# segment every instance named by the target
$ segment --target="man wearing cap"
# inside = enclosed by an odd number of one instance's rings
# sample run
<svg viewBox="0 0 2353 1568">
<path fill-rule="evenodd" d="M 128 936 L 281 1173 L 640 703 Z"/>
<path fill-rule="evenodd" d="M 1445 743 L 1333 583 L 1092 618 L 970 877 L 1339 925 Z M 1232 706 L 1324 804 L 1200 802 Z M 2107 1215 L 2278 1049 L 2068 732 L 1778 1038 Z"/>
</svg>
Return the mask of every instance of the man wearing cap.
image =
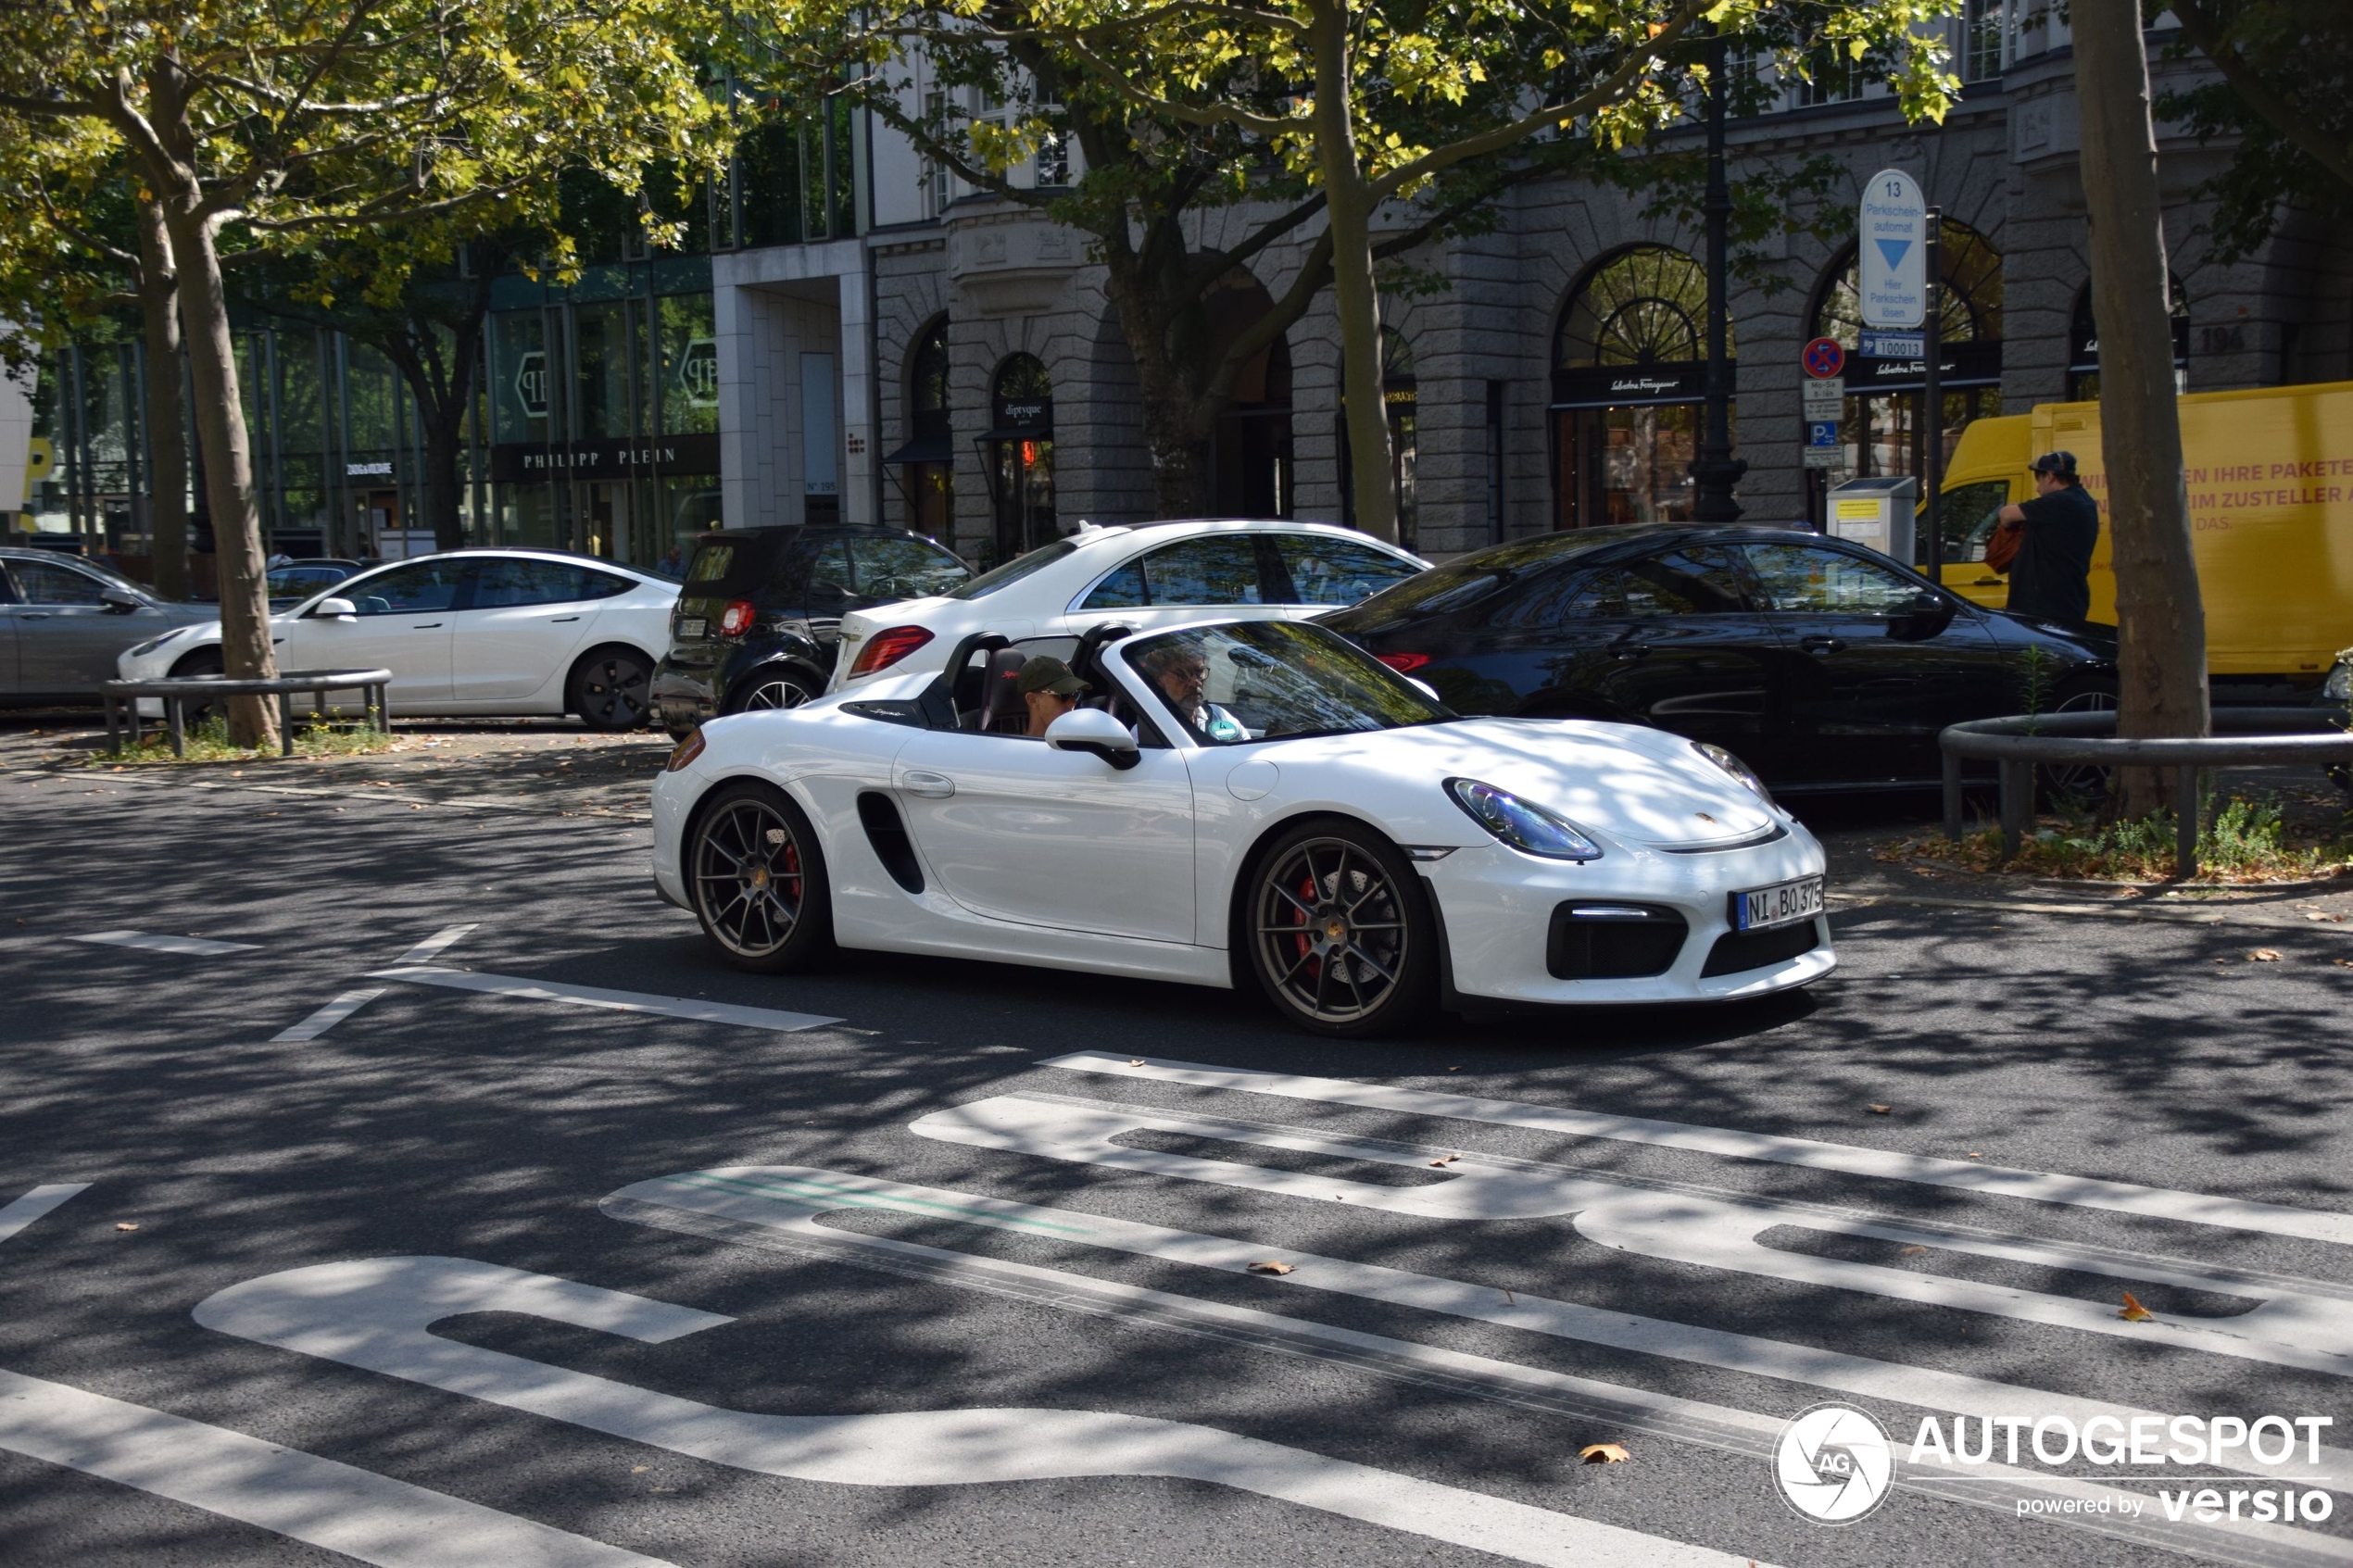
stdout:
<svg viewBox="0 0 2353 1568">
<path fill-rule="evenodd" d="M 1086 684 L 1075 676 L 1063 661 L 1047 655 L 1030 658 L 1022 668 L 1015 683 L 1027 714 L 1026 735 L 1042 738 L 1050 723 L 1073 709 L 1088 688 Z"/>
<path fill-rule="evenodd" d="M 2051 621 L 2077 623 L 2087 619 L 2090 606 L 2089 575 L 2099 527 L 2098 505 L 2080 483 L 2074 453 L 2057 449 L 2037 458 L 2033 465 L 2038 495 L 2023 503 L 2005 506 L 1997 515 L 2001 528 L 2020 533 L 2018 551 L 2009 570 L 2008 611 Z"/>
</svg>

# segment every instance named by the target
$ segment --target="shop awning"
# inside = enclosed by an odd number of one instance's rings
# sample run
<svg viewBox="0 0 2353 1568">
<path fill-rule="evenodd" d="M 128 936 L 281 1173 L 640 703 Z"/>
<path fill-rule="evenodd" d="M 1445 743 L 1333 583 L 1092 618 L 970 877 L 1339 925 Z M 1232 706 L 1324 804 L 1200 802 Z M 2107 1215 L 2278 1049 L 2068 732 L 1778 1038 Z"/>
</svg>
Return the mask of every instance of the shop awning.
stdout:
<svg viewBox="0 0 2353 1568">
<path fill-rule="evenodd" d="M 950 463 L 953 459 L 952 438 L 945 433 L 916 436 L 882 458 L 886 466 L 922 463 Z"/>
</svg>

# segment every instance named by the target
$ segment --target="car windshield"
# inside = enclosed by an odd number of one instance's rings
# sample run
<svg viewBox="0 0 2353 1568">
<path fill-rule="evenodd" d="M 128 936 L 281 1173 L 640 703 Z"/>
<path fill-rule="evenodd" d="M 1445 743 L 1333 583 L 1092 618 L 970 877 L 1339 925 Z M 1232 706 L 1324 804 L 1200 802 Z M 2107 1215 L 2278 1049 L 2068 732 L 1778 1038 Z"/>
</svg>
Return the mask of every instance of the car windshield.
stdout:
<svg viewBox="0 0 2353 1568">
<path fill-rule="evenodd" d="M 1192 629 L 1134 639 L 1121 650 L 1126 662 L 1158 692 L 1198 744 L 1220 746 L 1315 735 L 1380 731 L 1444 721 L 1455 715 L 1360 649 L 1318 626 L 1270 620 Z"/>
<path fill-rule="evenodd" d="M 1026 577 L 1075 552 L 1076 545 L 1069 539 L 1062 539 L 1038 547 L 967 582 L 947 593 L 944 596 L 960 600 L 977 599 Z"/>
</svg>

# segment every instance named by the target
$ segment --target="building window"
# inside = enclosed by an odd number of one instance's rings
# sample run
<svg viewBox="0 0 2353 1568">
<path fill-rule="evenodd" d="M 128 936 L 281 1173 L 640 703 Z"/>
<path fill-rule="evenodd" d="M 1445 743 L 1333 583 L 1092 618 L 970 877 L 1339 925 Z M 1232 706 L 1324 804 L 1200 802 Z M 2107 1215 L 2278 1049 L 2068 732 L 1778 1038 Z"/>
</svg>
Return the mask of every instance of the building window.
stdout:
<svg viewBox="0 0 2353 1568">
<path fill-rule="evenodd" d="M 950 170 L 946 162 L 925 160 L 924 178 L 926 217 L 937 220 L 944 217 L 951 197 Z M 944 140 L 948 132 L 946 119 L 946 94 L 939 90 L 926 94 L 925 121 L 928 133 L 936 140 Z"/>
<path fill-rule="evenodd" d="M 2006 0 L 1965 0 L 1962 45 L 1959 51 L 1962 79 L 1966 83 L 1999 78 L 2005 67 L 2005 45 L 2008 10 Z"/>
<path fill-rule="evenodd" d="M 2069 401 L 2096 401 L 2099 396 L 2099 337 L 2094 315 L 2091 286 L 2088 282 L 2078 293 L 2071 315 L 2067 395 Z M 2190 312 L 2185 291 L 2178 277 L 2169 278 L 2176 393 L 2187 392 L 2187 367 L 2190 350 Z"/>
<path fill-rule="evenodd" d="M 1689 471 L 1702 423 L 1705 375 L 1705 273 L 1694 257 L 1667 246 L 1640 245 L 1619 252 L 1593 269 L 1571 295 L 1554 335 L 1552 433 L 1556 480 L 1555 527 L 1567 528 L 1688 521 L 1695 490 Z"/>
<path fill-rule="evenodd" d="M 1818 44 L 1806 55 L 1806 74 L 1795 81 L 1793 95 L 1794 107 L 1806 107 L 1850 101 L 1861 96 L 1867 81 L 1863 62 L 1854 59 L 1842 43 Z"/>
</svg>

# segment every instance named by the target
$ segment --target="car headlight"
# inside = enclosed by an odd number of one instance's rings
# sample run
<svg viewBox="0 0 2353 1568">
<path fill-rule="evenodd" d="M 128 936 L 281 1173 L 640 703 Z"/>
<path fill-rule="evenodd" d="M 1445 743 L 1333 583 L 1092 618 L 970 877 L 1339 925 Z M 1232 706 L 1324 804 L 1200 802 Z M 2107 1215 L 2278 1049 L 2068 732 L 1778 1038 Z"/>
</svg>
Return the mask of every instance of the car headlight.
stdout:
<svg viewBox="0 0 2353 1568">
<path fill-rule="evenodd" d="M 151 654 L 183 635 L 190 628 L 183 626 L 170 630 L 136 645 L 127 650 L 125 657 L 139 658 Z"/>
<path fill-rule="evenodd" d="M 1739 758 L 1722 746 L 1711 743 L 1692 742 L 1693 747 L 1697 752 L 1738 781 L 1766 802 L 1772 803 L 1772 797 L 1761 779 Z"/>
<path fill-rule="evenodd" d="M 1445 780 L 1445 787 L 1455 803 L 1497 839 L 1526 853 L 1548 859 L 1584 861 L 1602 858 L 1602 848 L 1567 819 L 1490 784 L 1466 778 Z"/>
<path fill-rule="evenodd" d="M 2353 702 L 2353 660 L 2340 659 L 2333 668 L 2324 684 L 2323 694 L 2326 699 L 2334 702 Z"/>
</svg>

